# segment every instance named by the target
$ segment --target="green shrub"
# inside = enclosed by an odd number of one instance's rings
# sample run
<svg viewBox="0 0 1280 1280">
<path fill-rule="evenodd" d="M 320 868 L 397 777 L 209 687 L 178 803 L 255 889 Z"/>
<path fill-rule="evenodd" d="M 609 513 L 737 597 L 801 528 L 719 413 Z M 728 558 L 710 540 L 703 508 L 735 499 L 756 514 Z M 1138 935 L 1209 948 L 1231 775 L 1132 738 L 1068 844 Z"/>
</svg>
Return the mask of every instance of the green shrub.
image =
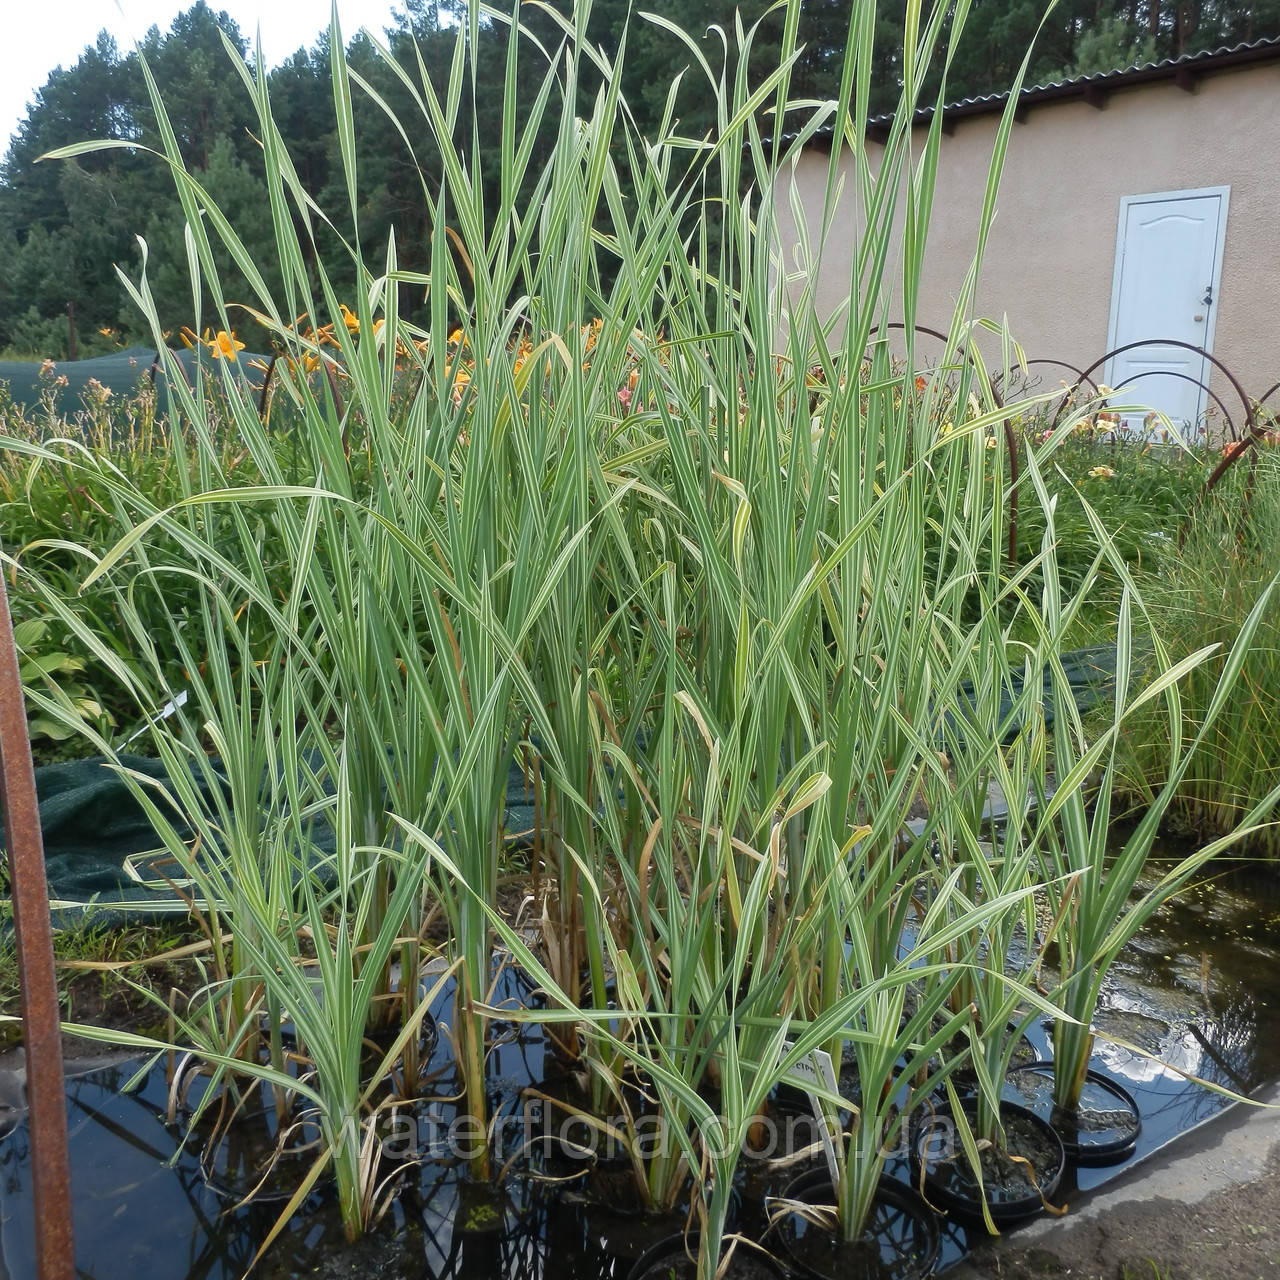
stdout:
<svg viewBox="0 0 1280 1280">
<path fill-rule="evenodd" d="M 1091 566 L 1097 545 L 1083 503 L 1088 502 L 1114 539 L 1116 550 L 1130 569 L 1138 572 L 1161 561 L 1164 549 L 1178 538 L 1219 456 L 1201 449 L 1183 449 L 1169 443 L 1112 439 L 1108 425 L 1088 416 L 1066 429 L 1066 438 L 1053 454 L 1054 467 L 1046 469 L 1045 486 L 1057 503 L 1055 515 L 1059 551 L 1058 562 L 1064 588 L 1077 589 Z M 1039 551 L 1044 529 L 1043 508 L 1028 502 L 1018 514 L 1017 545 L 1019 563 L 1028 563 Z M 1027 447 L 1043 447 L 1045 427 L 1037 421 L 1027 430 Z M 1105 565 L 1101 585 L 1114 605 L 1118 583 Z"/>
<path fill-rule="evenodd" d="M 202 478 L 251 484 L 261 479 L 261 468 L 228 425 L 225 400 L 214 383 L 208 383 L 203 434 L 186 420 L 177 430 L 157 412 L 157 394 L 147 385 L 125 396 L 91 383 L 76 414 L 63 417 L 54 408 L 58 374 L 50 367 L 41 373 L 42 396 L 36 405 L 26 409 L 0 397 L 0 559 L 9 577 L 11 607 L 20 635 L 39 638 L 39 649 L 57 654 L 58 668 L 28 682 L 29 714 L 38 762 L 50 758 L 49 740 L 58 741 L 57 756 L 94 750 L 93 742 L 73 734 L 90 720 L 100 730 L 127 729 L 139 720 L 136 681 L 143 663 L 137 634 L 163 637 L 172 623 L 171 605 L 144 581 L 131 591 L 127 605 L 109 579 L 82 586 L 94 563 L 131 528 L 136 514 L 122 496 L 129 488 L 163 505 L 173 503 Z M 58 711 L 39 702 L 54 675 L 73 676 L 78 693 Z M 269 441 L 286 468 L 298 455 L 290 419 L 284 414 Z M 227 513 L 202 512 L 199 525 L 214 546 L 223 545 L 232 525 Z M 160 667 L 180 688 L 184 678 L 180 654 L 161 645 Z M 101 643 L 87 646 L 56 614 L 69 608 Z M 283 556 L 272 558 L 266 537 L 263 550 L 278 580 L 288 580 Z M 132 634 L 121 611 L 126 608 L 139 616 L 140 633 Z M 77 702 L 83 710 L 93 703 L 92 715 L 68 714 Z M 196 445 L 201 433 L 208 447 Z"/>
<path fill-rule="evenodd" d="M 1264 446 L 1251 482 L 1248 460 L 1235 464 L 1193 520 L 1184 544 L 1168 543 L 1145 579 L 1145 595 L 1154 627 L 1173 653 L 1192 652 L 1208 645 L 1222 646 L 1214 657 L 1191 673 L 1182 686 L 1182 735 L 1188 739 L 1198 730 L 1226 652 L 1263 589 L 1271 582 L 1276 570 L 1275 549 L 1280 543 L 1280 455 Z M 1242 814 L 1280 782 L 1280 601 L 1271 601 L 1241 676 L 1170 808 L 1170 820 L 1198 839 L 1234 830 Z M 1125 739 L 1128 784 L 1139 804 L 1150 795 L 1150 780 L 1164 774 L 1170 749 L 1168 722 L 1144 715 L 1131 721 Z M 1280 851 L 1280 834 L 1271 828 L 1253 836 L 1251 849 L 1273 855 Z"/>
</svg>

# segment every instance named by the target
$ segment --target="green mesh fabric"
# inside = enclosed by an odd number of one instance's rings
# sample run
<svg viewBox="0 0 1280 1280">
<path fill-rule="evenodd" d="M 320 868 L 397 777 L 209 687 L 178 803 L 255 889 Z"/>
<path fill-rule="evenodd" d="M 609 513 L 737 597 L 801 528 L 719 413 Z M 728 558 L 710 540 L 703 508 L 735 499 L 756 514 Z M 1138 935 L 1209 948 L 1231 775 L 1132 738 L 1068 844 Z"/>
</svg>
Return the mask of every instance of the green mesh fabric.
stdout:
<svg viewBox="0 0 1280 1280">
<path fill-rule="evenodd" d="M 129 395 L 143 382 L 154 379 L 163 398 L 167 378 L 157 362 L 157 353 L 153 348 L 133 347 L 126 350 L 84 360 L 57 362 L 53 372 L 67 379 L 67 385 L 59 390 L 55 408 L 60 415 L 72 414 L 82 407 L 84 394 L 92 378 L 118 395 Z M 41 389 L 40 371 L 42 366 L 37 362 L 0 361 L 0 380 L 8 384 L 10 395 L 15 403 L 29 407 L 37 403 Z M 262 373 L 248 366 L 250 360 L 263 358 L 243 350 L 236 361 L 254 386 L 261 386 Z M 195 376 L 198 362 L 195 353 L 184 349 L 174 352 L 189 380 Z M 207 368 L 211 362 L 206 354 L 202 362 Z"/>
<path fill-rule="evenodd" d="M 84 924 L 133 923 L 188 911 L 182 892 L 167 880 L 180 883 L 182 872 L 165 849 L 148 816 L 120 775 L 120 767 L 162 785 L 167 779 L 163 764 L 151 758 L 122 756 L 118 767 L 101 757 L 44 766 L 35 771 L 50 897 L 56 923 L 66 928 Z M 509 774 L 504 831 L 509 842 L 528 841 L 534 827 L 534 808 L 526 777 L 515 765 Z M 317 857 L 333 852 L 333 832 L 317 824 L 311 834 Z M 189 840 L 193 834 L 175 815 L 169 816 L 180 836 Z"/>
</svg>

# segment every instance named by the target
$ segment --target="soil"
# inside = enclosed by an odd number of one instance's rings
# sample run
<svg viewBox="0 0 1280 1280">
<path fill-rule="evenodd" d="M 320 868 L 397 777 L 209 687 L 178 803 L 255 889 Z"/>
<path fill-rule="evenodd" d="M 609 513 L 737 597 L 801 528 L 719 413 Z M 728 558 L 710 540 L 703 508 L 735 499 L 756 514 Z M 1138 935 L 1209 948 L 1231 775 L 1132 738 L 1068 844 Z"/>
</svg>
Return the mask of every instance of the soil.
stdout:
<svg viewBox="0 0 1280 1280">
<path fill-rule="evenodd" d="M 1053 1103 L 1053 1078 L 1051 1064 L 1034 1064 L 1030 1068 L 1011 1072 L 1007 1081 L 1014 1091 L 1011 1099 L 1049 1122 L 1061 1137 L 1069 1159 L 1085 1165 L 1115 1163 L 1132 1150 L 1142 1129 L 1136 1104 L 1130 1106 L 1118 1084 L 1091 1070 L 1075 1111 L 1064 1111 Z"/>
<path fill-rule="evenodd" d="M 674 1262 L 665 1262 L 645 1271 L 637 1280 L 697 1280 L 697 1264 L 686 1258 L 682 1258 Z M 776 1280 L 779 1273 L 754 1260 L 748 1260 L 743 1262 L 734 1261 L 723 1275 L 729 1280 Z"/>
<path fill-rule="evenodd" d="M 1020 1208 L 1023 1202 L 1029 1202 L 1033 1213 L 1043 1198 L 1053 1194 L 1062 1166 L 1062 1150 L 1030 1115 L 1018 1109 L 1003 1107 L 1002 1116 L 1007 1146 L 1004 1150 L 989 1146 L 980 1150 L 983 1191 L 993 1212 Z M 954 1204 L 960 1201 L 972 1203 L 975 1212 L 979 1212 L 976 1182 L 962 1150 L 957 1150 L 954 1155 L 931 1166 L 927 1182 L 930 1197 L 937 1195 Z M 922 1142 L 931 1141 L 927 1129 L 922 1135 Z"/>
<path fill-rule="evenodd" d="M 1121 1204 L 1095 1219 L 1077 1222 L 1070 1231 L 1055 1232 L 1032 1248 L 1016 1248 L 1016 1237 L 1006 1243 L 984 1246 L 971 1261 L 972 1272 L 984 1280 L 1271 1280 L 1280 1277 L 1280 1151 L 1275 1151 L 1268 1162 L 1267 1177 L 1215 1193 L 1193 1207 L 1167 1199 Z"/>
<path fill-rule="evenodd" d="M 532 878 L 524 872 L 516 872 L 502 876 L 496 890 L 495 908 L 508 924 L 520 931 L 525 942 L 536 947 L 541 932 L 537 927 L 538 913 L 532 910 Z M 438 904 L 428 915 L 423 927 L 422 938 L 425 943 L 440 945 L 449 940 L 449 925 L 443 910 Z"/>
<path fill-rule="evenodd" d="M 426 1275 L 421 1228 L 412 1227 L 404 1231 L 395 1233 L 376 1231 L 351 1244 L 346 1244 L 317 1254 L 306 1270 L 306 1280 L 415 1280 Z M 297 1269 L 268 1257 L 253 1273 L 262 1280 L 303 1280 Z"/>
<path fill-rule="evenodd" d="M 168 1039 L 166 1006 L 172 991 L 178 991 L 177 1008 L 209 981 L 198 962 L 202 955 L 183 955 L 165 959 L 165 954 L 200 940 L 194 931 L 183 933 L 170 924 L 152 929 L 140 928 L 91 935 L 87 943 L 70 934 L 55 934 L 55 959 L 61 1020 Z M 0 1013 L 20 1018 L 21 1008 L 17 959 L 10 948 L 0 954 Z M 62 1037 L 62 1055 L 67 1062 L 102 1056 L 104 1044 L 65 1032 Z M 21 1022 L 0 1025 L 0 1050 L 22 1045 Z"/>
<path fill-rule="evenodd" d="M 63 978 L 62 994 L 66 1021 L 153 1036 L 158 1040 L 169 1041 L 167 1017 L 159 1004 L 140 992 L 115 982 L 104 984 L 99 975 L 85 974 L 71 979 Z M 164 966 L 165 972 L 150 971 L 149 978 L 153 991 L 165 994 L 173 988 L 185 995 L 193 994 L 204 982 L 191 967 Z M 62 1042 L 64 1059 L 71 1061 L 81 1058 L 100 1055 L 104 1049 L 102 1043 L 64 1032 Z"/>
<path fill-rule="evenodd" d="M 790 1243 L 790 1251 L 794 1259 L 813 1274 L 845 1280 L 902 1280 L 920 1275 L 919 1262 L 927 1259 L 932 1251 L 932 1243 L 886 1261 L 881 1245 L 877 1241 L 839 1242 L 831 1232 L 807 1231 Z"/>
<path fill-rule="evenodd" d="M 727 1268 L 720 1274 L 728 1280 L 778 1280 L 781 1273 L 774 1264 L 749 1247 L 740 1247 L 735 1250 Z M 683 1250 L 672 1254 L 654 1262 L 641 1272 L 632 1274 L 631 1280 L 697 1280 L 697 1264 Z"/>
<path fill-rule="evenodd" d="M 861 1239 L 845 1243 L 818 1218 L 793 1211 L 782 1219 L 778 1232 L 782 1247 L 803 1274 L 847 1280 L 917 1280 L 920 1275 L 931 1274 L 938 1250 L 938 1235 L 930 1211 L 912 1192 L 885 1181 L 877 1195 Z M 798 1179 L 784 1193 L 785 1197 L 816 1206 L 828 1206 L 819 1212 L 829 1215 L 833 1192 L 829 1175 L 825 1171 Z"/>
<path fill-rule="evenodd" d="M 113 985 L 105 990 L 100 985 L 87 982 L 68 998 L 65 989 L 61 1019 L 90 1027 L 99 1027 L 145 1035 L 166 1043 L 169 1038 L 167 1018 L 158 1005 L 137 991 Z M 70 1064 L 86 1059 L 96 1059 L 111 1051 L 103 1041 L 63 1031 L 61 1042 L 63 1062 Z M 0 1050 L 21 1050 L 23 1043 L 21 1023 L 6 1024 L 0 1038 Z M 203 983 L 192 978 L 185 984 L 187 992 L 193 992 Z M 175 982 L 180 992 L 184 987 Z M 16 1007 L 12 1014 L 19 1016 Z"/>
</svg>

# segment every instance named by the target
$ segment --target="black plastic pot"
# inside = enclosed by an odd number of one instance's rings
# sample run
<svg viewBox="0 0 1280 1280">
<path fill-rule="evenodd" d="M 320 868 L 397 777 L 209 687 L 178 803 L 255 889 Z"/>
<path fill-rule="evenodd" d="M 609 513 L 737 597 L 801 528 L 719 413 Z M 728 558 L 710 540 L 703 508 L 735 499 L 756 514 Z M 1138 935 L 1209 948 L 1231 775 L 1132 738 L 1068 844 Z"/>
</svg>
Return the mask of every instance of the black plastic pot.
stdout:
<svg viewBox="0 0 1280 1280">
<path fill-rule="evenodd" d="M 832 1232 L 796 1213 L 785 1215 L 778 1224 L 778 1232 L 792 1268 L 811 1280 L 921 1280 L 934 1272 L 940 1248 L 940 1236 L 934 1215 L 919 1197 L 906 1185 L 885 1177 L 880 1183 L 869 1222 L 860 1240 L 845 1245 Z M 783 1198 L 814 1206 L 834 1206 L 836 1195 L 829 1172 L 824 1169 L 804 1174 L 787 1187 Z"/>
<path fill-rule="evenodd" d="M 627 1280 L 694 1280 L 699 1239 L 698 1233 L 677 1233 L 660 1241 L 640 1257 L 627 1275 Z M 726 1275 L 729 1280 L 784 1280 L 785 1273 L 770 1256 L 759 1249 L 740 1243 L 734 1251 L 734 1258 Z"/>
<path fill-rule="evenodd" d="M 274 1108 L 260 1108 L 240 1114 L 221 1131 L 211 1132 L 207 1124 L 201 1125 L 186 1140 L 199 1149 L 200 1168 L 207 1186 L 222 1199 L 235 1204 L 251 1199 L 261 1203 L 283 1202 L 292 1198 L 301 1179 L 311 1171 L 317 1157 L 321 1129 L 314 1119 L 293 1121 L 292 1141 L 284 1147 L 280 1145 Z"/>
<path fill-rule="evenodd" d="M 1029 1036 L 1024 1032 L 1017 1035 L 1017 1043 L 1013 1051 L 1011 1070 L 1038 1063 L 1038 1053 Z M 962 1094 L 977 1092 L 977 1076 L 970 1062 L 965 1062 L 953 1071 L 951 1078 L 954 1085 Z M 1017 1031 L 1017 1024 L 1009 1021 L 1006 1025 L 1006 1035 L 1013 1036 Z M 945 1091 L 940 1089 L 937 1094 L 940 1098 L 945 1096 Z"/>
<path fill-rule="evenodd" d="M 1096 1070 L 1088 1069 L 1079 1107 L 1073 1113 L 1056 1107 L 1053 1101 L 1053 1062 L 1038 1061 L 1011 1069 L 1007 1076 L 1007 1087 L 1017 1094 L 1016 1101 L 1049 1122 L 1059 1134 L 1068 1160 L 1079 1166 L 1096 1167 L 1119 1163 L 1133 1155 L 1142 1127 L 1138 1106 L 1132 1095 L 1116 1081 Z"/>
<path fill-rule="evenodd" d="M 955 1130 L 950 1107 L 944 1106 L 918 1126 L 911 1145 L 914 1176 L 918 1178 L 923 1165 L 925 1194 L 929 1200 L 954 1214 L 976 1222 L 983 1221 L 983 1198 L 995 1225 L 1008 1225 L 1036 1215 L 1052 1200 L 1062 1180 L 1067 1160 L 1060 1137 L 1050 1124 L 1030 1110 L 1004 1101 L 1000 1113 L 1007 1141 L 1007 1155 L 983 1151 L 982 1192 Z M 977 1122 L 977 1101 L 969 1097 L 960 1103 L 970 1128 Z M 1031 1163 L 1030 1176 L 1023 1161 Z"/>
</svg>

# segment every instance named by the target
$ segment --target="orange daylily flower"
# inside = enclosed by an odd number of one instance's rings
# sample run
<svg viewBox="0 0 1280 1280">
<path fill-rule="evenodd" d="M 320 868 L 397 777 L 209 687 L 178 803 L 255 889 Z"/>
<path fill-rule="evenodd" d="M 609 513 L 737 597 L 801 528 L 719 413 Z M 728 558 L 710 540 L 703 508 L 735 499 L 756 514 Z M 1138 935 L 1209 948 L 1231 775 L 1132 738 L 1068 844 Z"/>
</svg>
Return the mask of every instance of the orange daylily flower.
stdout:
<svg viewBox="0 0 1280 1280">
<path fill-rule="evenodd" d="M 245 344 L 237 339 L 233 332 L 229 334 L 224 330 L 219 330 L 213 338 L 204 340 L 213 358 L 218 359 L 225 358 L 235 361 L 237 357 L 237 352 L 245 348 Z"/>
<path fill-rule="evenodd" d="M 352 313 L 346 305 L 340 303 L 340 309 L 343 320 L 349 332 L 357 333 L 360 327 L 358 318 Z"/>
</svg>

